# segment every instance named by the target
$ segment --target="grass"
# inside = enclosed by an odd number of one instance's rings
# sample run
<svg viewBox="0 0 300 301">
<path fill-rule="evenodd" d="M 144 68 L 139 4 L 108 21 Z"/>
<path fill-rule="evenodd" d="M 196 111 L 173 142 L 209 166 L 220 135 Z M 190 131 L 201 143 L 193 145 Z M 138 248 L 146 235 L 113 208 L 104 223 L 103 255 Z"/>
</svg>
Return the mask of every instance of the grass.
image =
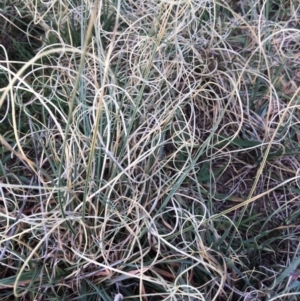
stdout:
<svg viewBox="0 0 300 301">
<path fill-rule="evenodd" d="M 141 300 L 145 301 L 158 300 L 245 300 L 300 300 L 299 213 L 300 204 L 299 171 L 299 130 L 299 42 L 300 38 L 299 5 L 296 1 L 153 1 L 94 1 L 66 0 L 46 2 L 25 0 L 1 5 L 0 60 L 1 79 L 0 110 L 0 300 Z"/>
</svg>

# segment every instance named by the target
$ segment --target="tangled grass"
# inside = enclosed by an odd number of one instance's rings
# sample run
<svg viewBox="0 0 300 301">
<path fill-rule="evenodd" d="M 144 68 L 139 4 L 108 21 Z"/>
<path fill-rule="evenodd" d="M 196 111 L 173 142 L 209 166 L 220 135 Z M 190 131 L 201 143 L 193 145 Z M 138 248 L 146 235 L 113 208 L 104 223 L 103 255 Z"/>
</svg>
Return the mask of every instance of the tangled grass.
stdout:
<svg viewBox="0 0 300 301">
<path fill-rule="evenodd" d="M 27 48 L 27 59 L 12 56 L 2 41 L 0 70 L 7 80 L 1 87 L 0 110 L 0 157 L 0 300 L 166 300 L 269 300 L 299 300 L 299 209 L 300 205 L 299 158 L 299 82 L 300 4 L 296 1 L 271 0 L 257 1 L 165 1 L 147 0 L 102 1 L 56 0 L 48 2 L 25 0 L 11 4 L 19 21 L 30 17 L 26 32 L 35 25 L 44 34 L 43 43 Z M 5 3 L 0 13 L 2 17 L 7 15 Z M 12 34 L 19 30 L 13 27 Z"/>
</svg>

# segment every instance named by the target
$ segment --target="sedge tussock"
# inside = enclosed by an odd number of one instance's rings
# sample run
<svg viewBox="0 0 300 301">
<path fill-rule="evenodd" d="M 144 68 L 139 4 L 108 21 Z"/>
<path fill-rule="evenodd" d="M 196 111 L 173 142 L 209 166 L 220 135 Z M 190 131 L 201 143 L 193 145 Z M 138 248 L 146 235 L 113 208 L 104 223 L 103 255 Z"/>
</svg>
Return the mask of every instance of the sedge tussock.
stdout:
<svg viewBox="0 0 300 301">
<path fill-rule="evenodd" d="M 1 4 L 0 55 L 0 157 L 0 300 L 136 300 L 299 300 L 299 252 L 299 98 L 300 94 L 299 53 L 299 4 L 294 1 L 195 1 L 74 1 L 56 0 L 49 2 L 24 0 Z"/>
</svg>

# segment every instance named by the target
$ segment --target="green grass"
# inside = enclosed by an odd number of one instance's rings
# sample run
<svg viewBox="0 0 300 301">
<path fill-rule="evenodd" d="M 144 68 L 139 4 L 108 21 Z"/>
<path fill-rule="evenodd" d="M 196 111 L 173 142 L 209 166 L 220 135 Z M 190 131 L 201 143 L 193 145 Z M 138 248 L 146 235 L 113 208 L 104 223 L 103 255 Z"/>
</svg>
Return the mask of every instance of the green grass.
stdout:
<svg viewBox="0 0 300 301">
<path fill-rule="evenodd" d="M 103 301 L 240 300 L 300 300 L 299 214 L 300 204 L 299 172 L 300 168 L 299 87 L 299 42 L 300 38 L 299 5 L 296 1 L 160 1 L 83 1 L 77 0 L 44 2 L 28 1 L 1 4 L 0 56 L 0 300 L 99 300 Z"/>
</svg>

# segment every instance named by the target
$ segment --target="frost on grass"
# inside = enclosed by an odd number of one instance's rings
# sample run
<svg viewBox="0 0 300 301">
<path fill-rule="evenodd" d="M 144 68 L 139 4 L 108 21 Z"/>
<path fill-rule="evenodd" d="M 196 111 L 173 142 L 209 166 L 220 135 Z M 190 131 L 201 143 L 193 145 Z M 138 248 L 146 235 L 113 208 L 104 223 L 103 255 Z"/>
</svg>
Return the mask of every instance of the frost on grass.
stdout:
<svg viewBox="0 0 300 301">
<path fill-rule="evenodd" d="M 0 244 L 5 250 L 1 259 L 0 288 L 6 286 L 5 297 L 20 296 L 43 299 L 43 293 L 62 301 L 91 296 L 97 300 L 119 300 L 129 298 L 136 300 L 284 300 L 285 296 L 297 295 L 298 234 L 299 188 L 299 103 L 298 6 L 293 2 L 279 5 L 270 1 L 252 3 L 229 1 L 149 1 L 100 1 L 95 16 L 91 10 L 97 6 L 88 1 L 83 3 L 54 1 L 50 3 L 24 1 L 23 9 L 46 28 L 45 41 L 34 59 L 14 79 L 14 86 L 4 90 L 0 102 L 6 110 L 5 125 L 1 129 L 1 163 Z M 50 44 L 47 38 L 55 38 Z"/>
</svg>

